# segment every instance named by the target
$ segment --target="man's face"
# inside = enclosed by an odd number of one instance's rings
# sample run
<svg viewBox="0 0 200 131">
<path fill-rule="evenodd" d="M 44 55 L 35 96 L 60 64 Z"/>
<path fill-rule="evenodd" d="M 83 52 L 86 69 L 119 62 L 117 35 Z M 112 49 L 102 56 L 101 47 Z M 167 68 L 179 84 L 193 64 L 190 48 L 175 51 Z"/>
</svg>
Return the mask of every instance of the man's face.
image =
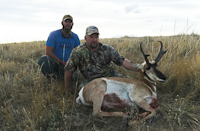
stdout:
<svg viewBox="0 0 200 131">
<path fill-rule="evenodd" d="M 86 44 L 88 47 L 88 48 L 93 50 L 98 49 L 99 43 L 99 34 L 95 33 L 91 35 L 87 35 L 85 36 Z"/>
<path fill-rule="evenodd" d="M 73 22 L 69 19 L 66 20 L 62 22 L 62 23 L 64 31 L 71 31 L 73 24 Z"/>
</svg>

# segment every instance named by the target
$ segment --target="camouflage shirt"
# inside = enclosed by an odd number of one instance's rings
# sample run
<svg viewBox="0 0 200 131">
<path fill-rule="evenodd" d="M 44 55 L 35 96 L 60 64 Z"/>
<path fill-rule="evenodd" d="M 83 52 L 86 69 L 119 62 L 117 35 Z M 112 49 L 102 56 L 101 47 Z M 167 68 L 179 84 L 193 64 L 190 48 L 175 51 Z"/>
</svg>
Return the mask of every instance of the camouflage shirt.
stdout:
<svg viewBox="0 0 200 131">
<path fill-rule="evenodd" d="M 125 58 L 119 55 L 119 53 L 112 47 L 108 45 L 99 43 L 100 45 L 98 50 L 96 51 L 91 51 L 87 48 L 86 43 L 85 43 L 81 45 L 73 49 L 73 50 L 65 66 L 65 70 L 69 70 L 67 71 L 74 72 L 78 67 L 85 79 L 90 80 L 101 77 L 107 77 L 111 76 L 111 72 L 114 70 L 114 66 L 112 62 L 113 62 L 117 65 L 121 66 Z"/>
</svg>

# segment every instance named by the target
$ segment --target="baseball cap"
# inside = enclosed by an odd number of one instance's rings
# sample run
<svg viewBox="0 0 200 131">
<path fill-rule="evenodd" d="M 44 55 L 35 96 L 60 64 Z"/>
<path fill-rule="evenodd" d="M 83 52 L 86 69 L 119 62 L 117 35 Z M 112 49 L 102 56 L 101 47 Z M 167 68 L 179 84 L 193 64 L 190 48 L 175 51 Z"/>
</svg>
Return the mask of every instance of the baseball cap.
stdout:
<svg viewBox="0 0 200 131">
<path fill-rule="evenodd" d="M 62 20 L 62 21 L 66 21 L 64 20 L 69 19 L 73 22 L 73 20 L 72 16 L 68 15 L 65 15 Z"/>
<path fill-rule="evenodd" d="M 90 26 L 86 28 L 86 35 L 91 35 L 95 33 L 99 34 L 98 28 L 94 26 Z"/>
</svg>

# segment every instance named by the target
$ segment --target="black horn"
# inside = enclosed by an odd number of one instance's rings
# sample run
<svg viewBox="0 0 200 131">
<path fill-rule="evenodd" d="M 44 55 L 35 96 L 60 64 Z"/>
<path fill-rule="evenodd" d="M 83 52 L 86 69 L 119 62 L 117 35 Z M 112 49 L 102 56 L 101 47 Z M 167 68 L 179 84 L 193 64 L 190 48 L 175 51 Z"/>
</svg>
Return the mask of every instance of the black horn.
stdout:
<svg viewBox="0 0 200 131">
<path fill-rule="evenodd" d="M 160 62 L 159 61 L 162 57 L 167 51 L 168 50 L 164 51 L 163 50 L 163 43 L 161 41 L 157 41 L 161 43 L 160 51 L 158 55 L 155 60 L 156 63 Z"/>
<path fill-rule="evenodd" d="M 150 63 L 147 57 L 151 55 L 149 55 L 145 54 L 142 48 L 142 41 L 140 44 L 140 49 L 143 55 L 147 65 L 148 65 L 149 67 Z"/>
</svg>

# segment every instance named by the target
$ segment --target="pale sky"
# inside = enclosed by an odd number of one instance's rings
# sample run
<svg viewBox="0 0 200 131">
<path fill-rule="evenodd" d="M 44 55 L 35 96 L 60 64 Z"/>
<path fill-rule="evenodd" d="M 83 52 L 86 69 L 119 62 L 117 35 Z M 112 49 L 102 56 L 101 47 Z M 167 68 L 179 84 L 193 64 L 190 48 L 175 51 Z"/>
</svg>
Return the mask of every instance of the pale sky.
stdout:
<svg viewBox="0 0 200 131">
<path fill-rule="evenodd" d="M 65 14 L 70 14 L 74 20 L 74 25 L 72 31 L 78 35 L 80 39 L 84 39 L 85 31 L 88 26 L 93 25 L 99 27 L 100 38 L 116 38 L 126 36 L 134 37 L 147 36 L 165 36 L 181 34 L 192 34 L 190 33 L 200 34 L 200 0 L 0 0 L 0 43 L 21 42 L 37 41 L 44 40 L 46 41 L 50 32 L 62 28 L 61 23 L 62 19 Z"/>
</svg>

